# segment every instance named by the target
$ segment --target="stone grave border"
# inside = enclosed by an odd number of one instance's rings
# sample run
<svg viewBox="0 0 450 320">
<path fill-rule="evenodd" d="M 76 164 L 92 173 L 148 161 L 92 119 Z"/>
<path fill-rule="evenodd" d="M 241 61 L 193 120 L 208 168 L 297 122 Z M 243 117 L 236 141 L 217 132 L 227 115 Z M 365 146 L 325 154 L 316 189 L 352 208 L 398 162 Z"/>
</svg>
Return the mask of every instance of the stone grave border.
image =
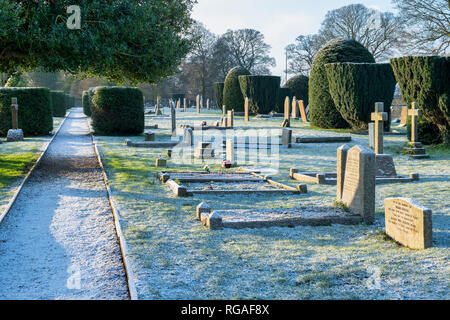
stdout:
<svg viewBox="0 0 450 320">
<path fill-rule="evenodd" d="M 353 139 L 352 138 L 351 136 L 296 136 L 298 137 L 293 137 L 294 142 L 297 143 L 326 143 L 349 142 Z"/>
<path fill-rule="evenodd" d="M 266 176 L 261 176 L 252 172 L 230 172 L 234 175 L 240 175 L 244 176 L 243 178 L 239 177 L 207 177 L 213 174 L 220 175 L 221 173 L 184 172 L 167 172 L 164 171 L 156 173 L 159 180 L 169 186 L 173 193 L 177 196 L 182 197 L 191 196 L 195 194 L 211 194 L 222 195 L 233 194 L 266 193 L 270 194 L 283 193 L 287 193 L 302 194 L 307 193 L 307 189 L 306 185 L 299 185 L 295 188 L 275 181 Z M 265 182 L 274 186 L 279 187 L 279 189 L 257 190 L 243 190 L 239 189 L 219 190 L 195 190 L 189 189 L 181 183 L 183 182 L 192 183 L 205 183 L 210 182 L 243 182 L 247 181 L 252 182 Z M 181 178 L 176 176 L 178 174 L 190 174 L 203 175 L 206 177 Z M 174 179 L 178 180 L 181 184 L 177 183 Z M 171 174 L 176 177 L 171 178 Z M 230 173 L 225 173 L 229 175 Z"/>
</svg>

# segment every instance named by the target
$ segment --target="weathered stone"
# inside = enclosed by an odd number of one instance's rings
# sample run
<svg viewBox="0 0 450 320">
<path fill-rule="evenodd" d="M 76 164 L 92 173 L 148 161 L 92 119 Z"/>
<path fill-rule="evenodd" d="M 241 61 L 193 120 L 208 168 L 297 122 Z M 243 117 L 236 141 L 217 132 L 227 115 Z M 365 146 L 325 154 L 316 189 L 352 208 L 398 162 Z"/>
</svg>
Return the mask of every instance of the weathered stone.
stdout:
<svg viewBox="0 0 450 320">
<path fill-rule="evenodd" d="M 372 122 L 368 124 L 368 129 L 369 143 L 369 147 L 373 150 L 375 147 L 375 123 L 372 123 Z"/>
<path fill-rule="evenodd" d="M 24 137 L 22 129 L 11 129 L 9 130 L 8 130 L 6 142 L 12 142 L 23 141 L 24 139 Z"/>
<path fill-rule="evenodd" d="M 145 137 L 145 141 L 155 141 L 155 134 L 152 132 L 146 132 L 144 133 Z"/>
<path fill-rule="evenodd" d="M 286 119 L 284 119 L 282 123 L 282 127 L 285 128 L 290 127 L 290 120 Z"/>
<path fill-rule="evenodd" d="M 299 113 L 297 101 L 296 97 L 294 96 L 292 100 L 292 118 L 294 119 L 298 119 L 299 115 Z"/>
<path fill-rule="evenodd" d="M 303 100 L 299 100 L 298 103 L 298 105 L 302 121 L 304 122 L 308 122 L 308 119 L 306 111 L 304 104 L 304 102 Z"/>
<path fill-rule="evenodd" d="M 196 218 L 199 220 L 201 220 L 201 215 L 203 214 L 207 214 L 209 217 L 209 215 L 211 212 L 211 207 L 205 202 L 201 202 L 196 208 Z"/>
<path fill-rule="evenodd" d="M 245 122 L 249 122 L 249 101 L 248 97 L 245 98 L 244 111 L 245 113 L 244 118 Z"/>
<path fill-rule="evenodd" d="M 183 140 L 183 145 L 186 146 L 193 146 L 193 129 L 189 127 L 184 129 Z"/>
<path fill-rule="evenodd" d="M 227 113 L 228 118 L 227 119 L 227 126 L 230 127 L 234 127 L 234 110 L 229 110 Z"/>
<path fill-rule="evenodd" d="M 400 123 L 401 125 L 405 125 L 407 124 L 408 112 L 408 108 L 407 106 L 403 106 L 401 110 Z"/>
<path fill-rule="evenodd" d="M 286 120 L 290 120 L 290 101 L 289 97 L 286 97 L 284 107 L 284 119 Z"/>
<path fill-rule="evenodd" d="M 375 169 L 376 165 L 375 158 L 375 154 L 371 149 L 357 145 L 348 150 L 347 155 L 343 188 L 342 195 L 342 202 L 349 208 L 352 213 L 361 215 L 367 224 L 374 224 L 375 204 L 375 187 L 376 183 L 375 176 Z"/>
<path fill-rule="evenodd" d="M 395 166 L 392 155 L 388 154 L 377 154 L 376 157 L 376 176 L 379 177 L 396 177 L 397 175 Z"/>
<path fill-rule="evenodd" d="M 283 146 L 287 146 L 289 148 L 291 147 L 292 137 L 292 129 L 288 128 L 283 128 L 282 131 L 282 144 Z"/>
<path fill-rule="evenodd" d="M 171 127 L 172 137 L 176 137 L 176 109 L 173 107 L 171 107 Z"/>
<path fill-rule="evenodd" d="M 164 158 L 159 158 L 155 160 L 157 161 L 156 162 L 155 166 L 158 167 L 165 167 L 163 168 L 167 167 L 167 160 Z"/>
<path fill-rule="evenodd" d="M 231 162 L 232 164 L 235 160 L 234 139 L 229 139 L 227 140 L 226 141 L 226 160 Z"/>
<path fill-rule="evenodd" d="M 388 198 L 384 200 L 385 210 L 385 219 L 386 233 L 392 238 L 403 245 L 413 249 L 424 249 L 432 246 L 432 211 L 424 207 L 420 204 L 410 199 L 402 198 Z"/>
<path fill-rule="evenodd" d="M 342 201 L 342 195 L 344 184 L 345 176 L 345 172 L 347 156 L 348 151 L 350 148 L 348 145 L 344 144 L 337 149 L 337 201 Z"/>
<path fill-rule="evenodd" d="M 214 212 L 212 212 L 209 216 L 207 222 L 207 227 L 210 227 L 208 228 L 214 230 L 218 229 L 222 229 L 223 225 L 222 224 L 222 217 L 218 214 Z"/>
</svg>

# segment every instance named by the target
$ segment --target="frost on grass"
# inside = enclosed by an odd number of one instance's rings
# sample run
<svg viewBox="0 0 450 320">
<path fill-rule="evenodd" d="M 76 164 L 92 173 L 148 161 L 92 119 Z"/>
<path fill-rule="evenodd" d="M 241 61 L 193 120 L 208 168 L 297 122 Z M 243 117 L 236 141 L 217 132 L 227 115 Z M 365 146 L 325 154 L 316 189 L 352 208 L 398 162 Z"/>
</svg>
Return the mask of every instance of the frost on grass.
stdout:
<svg viewBox="0 0 450 320">
<path fill-rule="evenodd" d="M 157 168 L 152 167 L 157 156 L 164 153 L 164 149 L 134 149 L 123 146 L 124 137 L 97 137 L 115 198 L 120 208 L 125 235 L 133 258 L 139 296 L 143 299 L 450 299 L 450 271 L 450 171 L 448 151 L 436 153 L 430 160 L 413 160 L 400 154 L 406 140 L 405 136 L 386 136 L 385 151 L 393 154 L 397 172 L 402 175 L 414 172 L 420 173 L 420 181 L 411 183 L 376 185 L 376 225 L 336 225 L 317 227 L 301 226 L 293 228 L 239 229 L 206 230 L 195 219 L 195 207 L 205 200 L 213 210 L 287 209 L 302 206 L 330 207 L 336 197 L 336 186 L 308 184 L 308 194 L 202 195 L 178 199 L 156 179 Z M 384 236 L 384 216 L 383 199 L 394 196 L 410 197 L 433 210 L 433 248 L 419 251 L 400 246 Z M 293 186 L 297 184 L 289 178 L 289 168 L 294 167 L 305 172 L 328 172 L 336 170 L 336 150 L 341 143 L 305 144 L 288 149 L 280 149 L 280 168 L 270 174 L 275 180 Z M 189 112 L 177 115 L 177 125 L 199 123 L 203 120 L 211 121 L 219 119 L 220 114 L 211 112 L 199 115 Z M 235 127 L 280 129 L 282 119 L 244 122 L 242 117 L 235 117 Z M 336 135 L 341 133 L 311 129 L 308 124 L 292 121 L 293 135 Z M 145 125 L 158 124 L 160 129 L 155 135 L 170 134 L 170 118 L 148 120 Z M 169 160 L 169 170 L 202 171 L 203 164 L 176 164 Z M 368 146 L 368 136 L 352 135 L 350 146 L 357 144 Z M 210 165 L 212 171 L 220 169 L 219 160 L 216 167 Z"/>
</svg>

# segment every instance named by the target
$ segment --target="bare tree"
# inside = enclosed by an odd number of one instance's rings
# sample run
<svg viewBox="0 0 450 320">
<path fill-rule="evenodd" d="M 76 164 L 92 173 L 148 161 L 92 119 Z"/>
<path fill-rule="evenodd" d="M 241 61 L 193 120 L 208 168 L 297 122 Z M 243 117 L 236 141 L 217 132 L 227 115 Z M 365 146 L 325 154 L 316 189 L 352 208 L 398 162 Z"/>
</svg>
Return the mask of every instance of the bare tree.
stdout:
<svg viewBox="0 0 450 320">
<path fill-rule="evenodd" d="M 399 47 L 400 43 L 400 29 L 401 23 L 400 19 L 390 12 L 382 12 L 372 9 L 367 8 L 361 4 L 351 4 L 328 12 L 323 22 L 319 34 L 327 41 L 336 38 L 350 38 L 359 42 L 369 50 L 377 61 L 390 56 L 395 48 Z"/>
<path fill-rule="evenodd" d="M 308 75 L 310 71 L 315 56 L 317 52 L 322 46 L 325 42 L 321 36 L 315 34 L 313 35 L 301 35 L 296 38 L 296 42 L 287 46 L 286 49 L 288 56 L 289 60 L 288 73 L 293 74 L 299 74 Z"/>
<path fill-rule="evenodd" d="M 269 56 L 269 52 L 272 47 L 264 42 L 264 35 L 259 31 L 252 29 L 241 29 L 236 31 L 228 30 L 221 38 L 227 49 L 235 65 L 242 67 L 248 70 L 253 74 L 270 74 L 269 67 L 274 67 L 276 64 L 275 59 Z"/>
<path fill-rule="evenodd" d="M 422 54 L 448 54 L 450 50 L 450 1 L 446 0 L 392 0 L 397 7 L 400 13 L 400 17 L 404 25 L 403 32 L 404 38 L 407 46 L 408 52 L 414 52 Z"/>
</svg>

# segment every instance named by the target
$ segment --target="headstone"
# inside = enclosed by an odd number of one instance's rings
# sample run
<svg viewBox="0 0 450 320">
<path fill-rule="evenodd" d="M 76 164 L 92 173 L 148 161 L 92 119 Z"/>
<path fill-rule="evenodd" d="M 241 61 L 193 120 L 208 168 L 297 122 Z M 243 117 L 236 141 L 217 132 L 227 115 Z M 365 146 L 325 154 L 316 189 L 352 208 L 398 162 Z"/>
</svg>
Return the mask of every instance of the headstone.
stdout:
<svg viewBox="0 0 450 320">
<path fill-rule="evenodd" d="M 176 109 L 180 109 L 181 107 L 181 99 L 178 99 L 176 106 Z"/>
<path fill-rule="evenodd" d="M 144 133 L 145 137 L 145 141 L 155 141 L 155 134 L 152 132 L 146 132 Z"/>
<path fill-rule="evenodd" d="M 294 96 L 292 100 L 292 118 L 294 119 L 298 119 L 299 115 L 297 101 L 296 97 Z"/>
<path fill-rule="evenodd" d="M 222 114 L 224 118 L 226 115 L 226 106 L 224 105 L 223 104 L 222 109 L 223 114 Z"/>
<path fill-rule="evenodd" d="M 403 106 L 401 110 L 400 123 L 400 124 L 404 126 L 405 125 L 407 124 L 408 112 L 408 108 L 407 106 Z"/>
<path fill-rule="evenodd" d="M 196 103 L 197 113 L 200 113 L 200 95 L 197 95 L 196 99 Z"/>
<path fill-rule="evenodd" d="M 11 99 L 11 107 L 12 125 L 12 129 L 8 130 L 7 134 L 7 138 L 6 140 L 7 142 L 11 142 L 22 141 L 24 138 L 22 129 L 18 129 L 18 112 L 19 108 L 16 96 Z"/>
<path fill-rule="evenodd" d="M 287 146 L 289 148 L 291 147 L 292 135 L 292 129 L 288 128 L 283 128 L 282 131 L 282 144 L 283 146 Z"/>
<path fill-rule="evenodd" d="M 308 120 L 303 100 L 299 100 L 298 103 L 299 108 L 300 112 L 300 117 L 301 115 L 302 122 L 308 122 Z"/>
<path fill-rule="evenodd" d="M 374 150 L 376 154 L 383 154 L 383 136 L 384 126 L 383 122 L 388 120 L 388 113 L 384 111 L 384 103 L 380 102 L 376 102 L 378 103 L 375 103 L 375 110 L 376 111 L 371 114 L 371 120 L 376 122 L 375 123 L 375 141 Z"/>
<path fill-rule="evenodd" d="M 205 202 L 201 202 L 196 208 L 196 216 L 198 220 L 201 220 L 202 214 L 209 215 L 211 212 L 211 207 Z"/>
<path fill-rule="evenodd" d="M 183 101 L 183 108 L 184 112 L 186 112 L 187 104 L 186 98 L 184 98 Z"/>
<path fill-rule="evenodd" d="M 171 107 L 171 127 L 172 137 L 176 137 L 176 111 L 174 107 Z"/>
<path fill-rule="evenodd" d="M 249 100 L 247 96 L 245 99 L 244 110 L 245 116 L 244 114 L 245 120 L 244 118 L 245 122 L 249 122 Z"/>
<path fill-rule="evenodd" d="M 209 159 L 214 158 L 214 150 L 211 142 L 200 142 L 199 141 L 198 146 L 195 150 L 194 155 L 195 158 L 200 159 Z"/>
<path fill-rule="evenodd" d="M 418 117 L 422 115 L 422 110 L 417 109 L 417 105 L 414 101 L 412 104 L 412 108 L 408 110 L 408 115 L 411 116 L 411 138 L 409 143 L 408 141 L 408 147 L 404 148 L 404 153 L 409 155 L 410 157 L 419 159 L 422 158 L 429 158 L 429 155 L 428 155 L 420 142 L 418 142 L 418 129 L 417 125 Z"/>
<path fill-rule="evenodd" d="M 286 97 L 284 107 L 284 119 L 286 120 L 290 120 L 290 101 L 289 97 Z"/>
<path fill-rule="evenodd" d="M 234 145 L 234 139 L 229 139 L 227 140 L 226 141 L 226 160 L 231 162 L 232 164 L 235 160 L 235 155 L 234 150 L 235 152 Z"/>
<path fill-rule="evenodd" d="M 227 126 L 232 128 L 233 126 L 234 128 L 234 110 L 229 110 L 228 113 Z"/>
<path fill-rule="evenodd" d="M 206 103 L 207 109 L 208 111 L 210 108 L 210 102 L 209 98 L 208 98 Z"/>
<path fill-rule="evenodd" d="M 347 155 L 348 151 L 350 148 L 348 145 L 344 144 L 337 149 L 337 201 L 342 201 L 342 196 L 344 183 Z"/>
<path fill-rule="evenodd" d="M 286 119 L 284 119 L 282 123 L 282 127 L 285 128 L 290 127 L 290 120 Z"/>
<path fill-rule="evenodd" d="M 203 109 L 204 108 L 203 99 L 203 95 L 200 95 L 200 109 Z"/>
<path fill-rule="evenodd" d="M 402 198 L 388 198 L 384 200 L 385 210 L 385 218 L 386 234 L 403 245 L 413 249 L 424 249 L 432 246 L 432 211 L 424 207 L 420 204 L 410 199 Z"/>
<path fill-rule="evenodd" d="M 310 121 L 310 118 L 309 105 L 305 108 L 306 117 L 308 122 Z"/>
<path fill-rule="evenodd" d="M 376 157 L 376 176 L 379 177 L 396 177 L 397 175 L 395 166 L 392 155 L 388 154 L 377 154 Z"/>
<path fill-rule="evenodd" d="M 352 213 L 361 215 L 367 224 L 374 224 L 375 206 L 375 186 L 376 182 L 375 177 L 376 164 L 375 159 L 375 154 L 371 149 L 357 145 L 348 150 L 347 155 L 342 195 L 342 202 L 349 208 Z"/>
<path fill-rule="evenodd" d="M 183 140 L 183 145 L 186 146 L 193 146 L 193 129 L 189 127 L 184 129 Z"/>
<path fill-rule="evenodd" d="M 159 167 L 165 167 L 163 168 L 167 167 L 167 160 L 164 158 L 160 158 L 156 159 L 156 165 L 154 166 Z"/>
<path fill-rule="evenodd" d="M 373 150 L 375 147 L 375 123 L 372 122 L 368 124 L 368 129 L 369 143 L 369 147 Z"/>
</svg>

